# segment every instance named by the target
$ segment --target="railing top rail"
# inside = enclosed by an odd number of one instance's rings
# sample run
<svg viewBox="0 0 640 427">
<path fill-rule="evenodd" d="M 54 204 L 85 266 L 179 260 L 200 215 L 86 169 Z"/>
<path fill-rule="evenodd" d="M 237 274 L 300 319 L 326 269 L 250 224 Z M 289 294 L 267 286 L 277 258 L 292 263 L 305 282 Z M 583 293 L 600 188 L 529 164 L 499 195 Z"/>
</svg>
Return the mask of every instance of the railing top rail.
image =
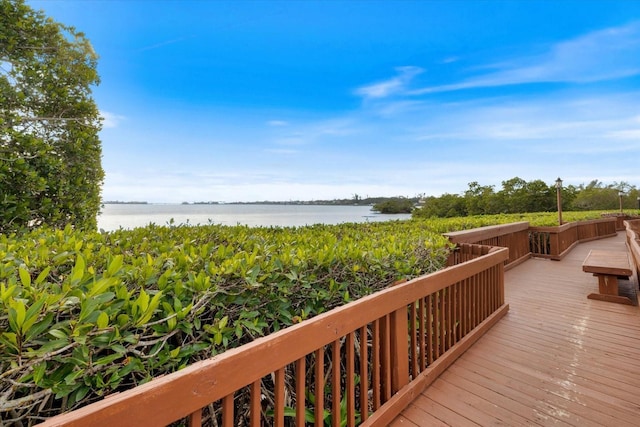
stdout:
<svg viewBox="0 0 640 427">
<path fill-rule="evenodd" d="M 526 230 L 529 228 L 529 222 L 524 221 L 514 223 L 491 226 L 487 226 L 473 229 L 446 233 L 443 235 L 449 238 L 452 243 L 473 243 L 499 236 Z"/>
<path fill-rule="evenodd" d="M 501 248 L 473 260 L 420 277 L 362 298 L 237 348 L 229 350 L 213 358 L 195 363 L 177 372 L 156 379 L 130 390 L 110 396 L 99 402 L 47 420 L 42 426 L 84 426 L 90 420 L 92 427 L 111 426 L 113 419 L 118 419 L 120 425 L 142 425 L 152 422 L 172 422 L 222 398 L 280 368 L 360 328 L 421 298 L 503 262 L 508 259 L 508 248 Z"/>
<path fill-rule="evenodd" d="M 568 229 L 591 224 L 612 222 L 614 223 L 618 220 L 614 217 L 608 217 L 606 218 L 596 219 L 579 221 L 573 222 L 565 223 L 560 226 L 531 226 L 529 230 L 540 232 L 559 232 L 568 230 Z"/>
<path fill-rule="evenodd" d="M 624 223 L 625 227 L 628 229 L 635 231 L 640 231 L 640 219 L 636 219 L 632 220 L 625 220 Z"/>
</svg>

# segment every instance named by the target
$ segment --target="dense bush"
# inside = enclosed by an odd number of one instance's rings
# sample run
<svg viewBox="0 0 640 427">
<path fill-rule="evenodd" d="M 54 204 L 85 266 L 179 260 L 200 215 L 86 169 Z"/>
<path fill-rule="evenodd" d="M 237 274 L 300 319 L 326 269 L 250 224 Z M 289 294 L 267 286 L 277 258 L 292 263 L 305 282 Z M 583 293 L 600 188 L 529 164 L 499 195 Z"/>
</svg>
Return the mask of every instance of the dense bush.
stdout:
<svg viewBox="0 0 640 427">
<path fill-rule="evenodd" d="M 413 210 L 415 205 L 413 200 L 404 198 L 397 198 L 389 200 L 374 204 L 371 210 L 379 212 L 383 214 L 390 214 L 411 213 Z"/>
<path fill-rule="evenodd" d="M 199 227 L 149 227 L 106 234 L 77 232 L 71 229 L 34 231 L 22 236 L 0 236 L 0 373 L 0 415 L 3 420 L 23 418 L 27 424 L 97 399 L 101 395 L 131 387 L 276 330 L 385 287 L 396 280 L 438 270 L 448 254 L 448 242 L 419 222 L 389 223 L 311 227 L 295 229 L 209 226 Z"/>
</svg>

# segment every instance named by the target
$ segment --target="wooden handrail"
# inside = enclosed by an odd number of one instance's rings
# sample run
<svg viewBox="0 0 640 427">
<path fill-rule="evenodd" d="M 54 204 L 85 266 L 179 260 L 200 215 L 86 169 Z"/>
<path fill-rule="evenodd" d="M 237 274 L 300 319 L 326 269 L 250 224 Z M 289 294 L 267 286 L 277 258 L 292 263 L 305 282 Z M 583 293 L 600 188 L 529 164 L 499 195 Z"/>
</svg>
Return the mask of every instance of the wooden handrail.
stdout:
<svg viewBox="0 0 640 427">
<path fill-rule="evenodd" d="M 639 279 L 640 279 L 640 220 L 625 220 L 624 223 L 626 231 L 626 241 L 633 261 L 635 265 L 635 269 Z"/>
<path fill-rule="evenodd" d="M 493 247 L 505 247 L 509 248 L 509 258 L 506 262 L 506 269 L 512 268 L 532 257 L 529 245 L 529 221 L 507 224 L 482 227 L 473 229 L 447 233 L 443 234 L 453 243 L 457 244 L 459 247 L 464 244 L 482 245 Z M 449 265 L 454 265 L 457 261 L 455 251 L 449 261 Z"/>
<path fill-rule="evenodd" d="M 562 259 L 574 247 L 579 243 L 607 237 L 615 236 L 617 219 L 614 217 L 599 219 L 567 223 L 556 227 L 530 227 L 529 230 L 531 251 L 533 256 L 558 260 Z"/>
<path fill-rule="evenodd" d="M 253 426 L 260 426 L 266 416 L 272 419 L 269 424 L 284 426 L 286 408 L 292 408 L 298 425 L 304 425 L 304 414 L 311 412 L 317 426 L 324 425 L 324 406 L 331 408 L 332 425 L 339 425 L 344 418 L 350 426 L 369 418 L 369 408 L 383 411 L 382 424 L 397 407 L 388 405 L 394 395 L 408 386 L 410 378 L 416 378 L 443 365 L 440 361 L 448 355 L 457 355 L 476 329 L 498 314 L 503 315 L 508 308 L 504 303 L 504 263 L 508 258 L 508 248 L 488 249 L 486 253 L 470 260 L 386 289 L 207 360 L 195 363 L 184 369 L 74 411 L 48 419 L 42 426 L 113 426 L 166 425 L 185 418 L 191 426 L 200 425 L 203 414 L 216 417 L 220 425 L 231 426 L 242 416 Z M 273 387 L 273 396 L 265 396 L 265 381 Z M 325 385 L 333 391 L 329 396 L 324 395 Z M 314 393 L 315 405 L 305 398 Z M 376 417 L 366 423 L 376 424 Z M 346 413 L 340 414 L 343 406 L 347 408 Z"/>
</svg>

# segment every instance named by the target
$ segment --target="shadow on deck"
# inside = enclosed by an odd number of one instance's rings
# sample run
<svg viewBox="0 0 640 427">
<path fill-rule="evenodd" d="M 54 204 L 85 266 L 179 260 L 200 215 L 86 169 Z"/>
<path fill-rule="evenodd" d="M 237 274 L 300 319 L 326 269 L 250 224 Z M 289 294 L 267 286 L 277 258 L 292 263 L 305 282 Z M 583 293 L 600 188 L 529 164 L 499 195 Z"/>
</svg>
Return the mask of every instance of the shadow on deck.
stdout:
<svg viewBox="0 0 640 427">
<path fill-rule="evenodd" d="M 582 271 L 581 264 L 591 248 L 626 251 L 624 233 L 618 236 L 577 245 L 561 262 L 534 258 L 505 273 L 505 296 L 510 308 L 509 313 L 467 351 L 397 417 L 392 425 L 397 426 L 451 425 L 456 426 L 479 425 L 513 425 L 640 426 L 640 311 L 638 307 L 586 299 L 589 293 L 598 291 L 597 279 Z"/>
</svg>

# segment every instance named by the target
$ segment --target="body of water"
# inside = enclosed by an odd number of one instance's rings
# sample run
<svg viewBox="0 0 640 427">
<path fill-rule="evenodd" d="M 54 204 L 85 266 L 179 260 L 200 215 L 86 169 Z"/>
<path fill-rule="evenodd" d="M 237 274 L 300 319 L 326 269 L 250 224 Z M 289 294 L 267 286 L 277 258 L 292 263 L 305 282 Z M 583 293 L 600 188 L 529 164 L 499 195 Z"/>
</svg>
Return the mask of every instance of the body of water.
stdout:
<svg viewBox="0 0 640 427">
<path fill-rule="evenodd" d="M 386 221 L 411 218 L 410 214 L 387 215 L 373 212 L 369 206 L 333 206 L 311 205 L 235 205 L 231 204 L 209 205 L 134 204 L 105 204 L 98 218 L 98 228 L 107 231 L 111 231 L 121 228 L 132 228 L 145 226 L 151 223 L 162 226 L 167 225 L 173 220 L 173 225 L 184 224 L 196 225 L 209 223 L 227 225 L 270 226 L 302 226 L 316 224 L 336 224 L 348 222 Z"/>
</svg>

